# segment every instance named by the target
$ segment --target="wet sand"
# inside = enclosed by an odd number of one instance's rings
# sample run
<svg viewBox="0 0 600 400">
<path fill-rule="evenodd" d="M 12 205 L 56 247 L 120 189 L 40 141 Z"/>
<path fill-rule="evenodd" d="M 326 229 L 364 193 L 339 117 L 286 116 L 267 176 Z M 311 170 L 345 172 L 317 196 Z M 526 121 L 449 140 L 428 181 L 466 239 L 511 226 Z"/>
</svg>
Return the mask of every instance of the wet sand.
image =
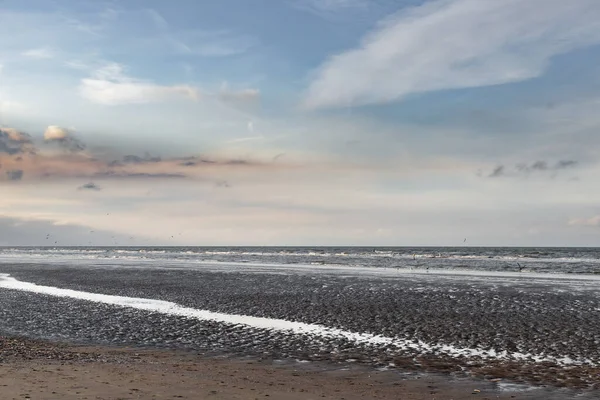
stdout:
<svg viewBox="0 0 600 400">
<path fill-rule="evenodd" d="M 35 264 L 14 266 L 0 264 L 0 270 L 25 284 L 0 290 L 0 334 L 71 343 L 67 346 L 31 341 L 5 341 L 0 356 L 5 393 L 37 385 L 32 389 L 66 394 L 67 387 L 56 387 L 57 366 L 68 385 L 81 380 L 96 391 L 108 382 L 117 398 L 151 398 L 167 388 L 216 391 L 192 396 L 223 396 L 227 398 L 258 398 L 272 396 L 286 398 L 413 398 L 417 399 L 504 398 L 559 399 L 597 399 L 600 388 L 600 323 L 597 317 L 600 300 L 595 282 L 558 279 L 553 281 L 528 278 L 440 276 L 432 274 L 370 276 L 299 271 L 282 274 L 273 271 L 179 270 L 136 268 L 76 267 Z M 276 326 L 292 321 L 318 325 L 312 332 L 296 333 Z M 173 313 L 173 306 L 193 311 L 206 310 L 229 318 L 215 319 Z M 355 333 L 363 336 L 376 334 L 391 340 L 381 342 L 351 339 Z M 154 305 L 157 300 L 171 302 L 168 308 L 136 308 L 136 304 Z M 124 296 L 125 303 L 104 303 L 105 295 Z M 245 317 L 260 317 L 267 325 L 254 325 Z M 30 283 L 46 286 L 48 292 L 36 293 Z M 324 328 L 341 330 L 349 335 L 321 333 Z M 86 297 L 63 296 L 64 289 L 70 289 Z M 147 390 L 142 397 L 125 391 Z M 79 348 L 73 344 L 109 347 Z M 168 396 L 185 396 L 171 391 Z M 138 350 L 122 350 L 126 345 Z M 102 393 L 87 398 L 102 398 Z M 378 396 L 369 393 L 374 387 Z"/>
<path fill-rule="evenodd" d="M 404 375 L 394 371 L 377 371 L 360 367 L 348 369 L 323 365 L 292 364 L 276 365 L 271 361 L 206 357 L 191 352 L 104 347 L 85 347 L 16 338 L 0 338 L 0 391 L 2 399 L 254 399 L 390 399 L 438 400 L 445 399 L 560 399 L 571 398 L 566 392 L 548 391 L 544 389 L 498 391 L 499 380 L 469 379 L 454 379 L 446 375 Z"/>
<path fill-rule="evenodd" d="M 33 265 L 27 268 L 2 266 L 3 270 L 26 282 L 94 293 L 169 301 L 196 310 L 206 310 L 228 314 L 305 322 L 362 334 L 377 334 L 389 338 L 408 339 L 399 345 L 359 343 L 340 336 L 295 334 L 285 331 L 180 316 L 69 298 L 12 290 L 0 290 L 0 329 L 2 333 L 80 343 L 138 346 L 282 359 L 297 359 L 315 362 L 353 362 L 377 368 L 393 366 L 399 369 L 426 372 L 465 373 L 483 377 L 509 379 L 523 383 L 543 384 L 578 389 L 600 389 L 600 321 L 597 317 L 600 301 L 596 286 L 569 282 L 540 282 L 530 279 L 473 279 L 433 276 L 400 276 L 386 279 L 295 274 L 289 275 L 158 270 L 70 268 Z"/>
</svg>

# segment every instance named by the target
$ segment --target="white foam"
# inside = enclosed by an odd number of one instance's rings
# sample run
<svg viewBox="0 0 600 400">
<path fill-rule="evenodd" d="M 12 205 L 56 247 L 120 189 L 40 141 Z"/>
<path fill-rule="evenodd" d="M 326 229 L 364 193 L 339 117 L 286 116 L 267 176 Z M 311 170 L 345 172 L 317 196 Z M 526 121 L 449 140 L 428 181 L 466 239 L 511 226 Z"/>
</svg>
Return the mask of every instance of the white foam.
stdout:
<svg viewBox="0 0 600 400">
<path fill-rule="evenodd" d="M 441 344 L 430 344 L 420 341 L 362 333 L 352 332 L 320 325 L 260 317 L 220 313 L 181 306 L 175 303 L 161 300 L 100 294 L 48 286 L 43 286 L 32 283 L 20 281 L 7 274 L 0 274 L 0 288 L 30 292 L 59 297 L 64 297 L 122 307 L 126 307 L 170 315 L 243 326 L 251 328 L 264 329 L 287 333 L 313 335 L 318 337 L 335 339 L 340 338 L 349 340 L 361 344 L 380 346 L 392 346 L 400 350 L 409 350 L 451 356 L 468 356 L 486 359 L 504 359 L 543 362 L 548 361 L 563 365 L 594 364 L 589 360 L 574 360 L 567 357 L 542 357 L 530 354 L 503 352 L 499 354 L 493 349 L 470 348 L 459 348 L 451 345 Z"/>
</svg>

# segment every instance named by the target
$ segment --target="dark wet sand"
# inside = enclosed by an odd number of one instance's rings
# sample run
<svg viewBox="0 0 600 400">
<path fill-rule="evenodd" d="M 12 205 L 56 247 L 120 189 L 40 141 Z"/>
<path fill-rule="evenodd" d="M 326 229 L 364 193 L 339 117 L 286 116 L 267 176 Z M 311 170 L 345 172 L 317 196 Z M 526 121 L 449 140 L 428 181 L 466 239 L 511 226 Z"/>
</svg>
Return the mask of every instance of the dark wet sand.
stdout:
<svg viewBox="0 0 600 400">
<path fill-rule="evenodd" d="M 480 379 L 455 379 L 442 375 L 404 375 L 391 371 L 374 371 L 359 367 L 345 370 L 302 364 L 275 365 L 267 361 L 214 358 L 202 356 L 190 352 L 104 347 L 83 347 L 17 338 L 0 338 L 0 398 L 5 399 L 210 399 L 281 399 L 285 400 L 304 399 L 437 399 L 570 399 L 566 392 L 549 392 L 544 389 L 521 391 L 497 391 L 498 382 Z"/>
</svg>

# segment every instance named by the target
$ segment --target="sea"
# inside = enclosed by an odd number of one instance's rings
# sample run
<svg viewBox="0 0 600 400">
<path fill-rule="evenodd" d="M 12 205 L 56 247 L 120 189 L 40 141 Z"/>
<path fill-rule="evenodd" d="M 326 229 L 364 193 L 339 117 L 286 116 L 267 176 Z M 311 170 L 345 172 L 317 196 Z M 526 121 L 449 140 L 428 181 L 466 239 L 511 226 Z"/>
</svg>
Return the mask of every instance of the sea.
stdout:
<svg viewBox="0 0 600 400">
<path fill-rule="evenodd" d="M 123 265 L 141 264 L 151 267 L 188 266 L 216 263 L 239 263 L 277 265 L 319 265 L 368 268 L 394 268 L 489 271 L 511 271 L 556 274 L 600 274 L 600 248 L 578 248 L 572 247 L 558 248 L 474 247 L 462 247 L 8 247 L 0 248 L 0 261 L 25 262 L 34 262 L 42 260 L 49 263 L 77 262 L 83 265 L 119 263 Z"/>
</svg>

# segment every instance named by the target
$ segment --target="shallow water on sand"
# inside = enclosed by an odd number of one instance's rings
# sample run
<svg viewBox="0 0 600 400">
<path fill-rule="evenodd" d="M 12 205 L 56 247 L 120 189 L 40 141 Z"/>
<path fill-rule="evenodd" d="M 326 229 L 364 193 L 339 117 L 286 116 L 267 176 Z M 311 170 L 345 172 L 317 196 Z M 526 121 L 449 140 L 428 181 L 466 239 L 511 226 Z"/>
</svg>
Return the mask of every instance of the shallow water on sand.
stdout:
<svg viewBox="0 0 600 400">
<path fill-rule="evenodd" d="M 343 247 L 129 247 L 98 248 L 94 247 L 0 248 L 0 260 L 25 261 L 45 260 L 51 262 L 72 261 L 76 260 L 89 263 L 113 261 L 118 260 L 124 263 L 146 263 L 170 265 L 190 264 L 208 262 L 279 264 L 330 265 L 377 268 L 378 267 L 423 269 L 459 269 L 489 271 L 510 271 L 517 272 L 581 274 L 600 274 L 600 248 L 487 248 L 462 246 L 464 247 L 436 247 L 412 248 L 406 247 L 388 248 Z"/>
</svg>

